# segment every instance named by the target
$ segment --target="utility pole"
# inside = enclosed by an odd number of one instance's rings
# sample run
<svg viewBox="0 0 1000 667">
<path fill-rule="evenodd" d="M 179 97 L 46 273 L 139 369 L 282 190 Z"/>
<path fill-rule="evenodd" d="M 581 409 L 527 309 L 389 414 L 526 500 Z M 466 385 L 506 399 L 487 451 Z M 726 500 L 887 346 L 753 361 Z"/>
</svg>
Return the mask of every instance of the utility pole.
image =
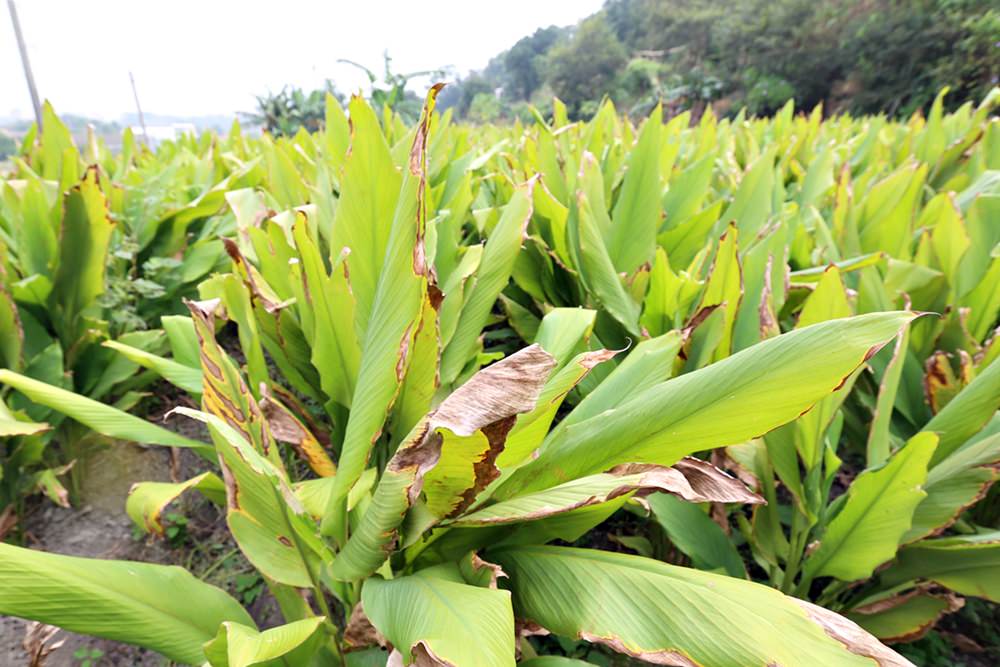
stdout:
<svg viewBox="0 0 1000 667">
<path fill-rule="evenodd" d="M 129 70 L 129 76 L 133 94 L 139 119 L 143 134 L 145 144 L 148 149 L 149 146 L 149 141 L 143 114 L 140 104 L 134 79 L 133 73 Z"/>
<path fill-rule="evenodd" d="M 7 0 L 10 15 L 18 46 L 26 80 L 28 85 L 33 106 L 36 122 L 40 132 L 42 128 L 42 119 L 41 106 L 30 64 L 26 46 L 21 30 L 16 8 L 13 0 Z"/>
</svg>

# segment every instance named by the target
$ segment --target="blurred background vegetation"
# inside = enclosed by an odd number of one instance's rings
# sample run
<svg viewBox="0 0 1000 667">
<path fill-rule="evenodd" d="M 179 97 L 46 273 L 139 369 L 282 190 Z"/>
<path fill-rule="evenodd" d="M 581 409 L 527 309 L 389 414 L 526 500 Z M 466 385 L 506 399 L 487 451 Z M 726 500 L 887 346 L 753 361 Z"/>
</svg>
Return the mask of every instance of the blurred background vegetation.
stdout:
<svg viewBox="0 0 1000 667">
<path fill-rule="evenodd" d="M 453 108 L 457 117 L 476 122 L 529 120 L 532 106 L 549 116 L 553 95 L 562 100 L 573 119 L 586 119 L 595 113 L 605 95 L 631 116 L 643 116 L 661 99 L 671 113 L 692 108 L 696 116 L 710 103 L 718 114 L 733 115 L 743 108 L 755 115 L 771 114 L 793 98 L 800 109 L 822 104 L 826 112 L 879 113 L 903 117 L 928 106 L 943 86 L 951 87 L 947 102 L 953 109 L 968 100 L 979 101 L 996 82 L 1000 73 L 1000 8 L 994 0 L 719 0 L 608 0 L 601 10 L 572 26 L 541 28 L 493 58 L 485 69 L 456 80 L 439 97 L 439 108 Z M 412 75 L 392 74 L 388 57 L 382 86 L 369 74 L 381 97 L 393 107 L 413 102 L 415 95 L 404 89 Z M 284 128 L 280 118 L 264 124 L 271 132 L 292 133 L 301 125 L 309 126 L 311 108 L 317 123 L 322 114 L 322 103 L 309 104 L 307 109 L 293 108 L 287 115 L 297 120 Z M 319 99 L 301 91 L 283 92 L 282 102 Z M 274 106 L 265 98 L 262 110 Z"/>
<path fill-rule="evenodd" d="M 951 86 L 950 104 L 981 99 L 1000 75 L 1000 5 L 988 0 L 778 0 L 608 0 L 601 11 L 568 28 L 542 28 L 494 58 L 486 69 L 467 77 L 442 95 L 441 106 L 454 105 L 458 114 L 483 121 L 524 115 L 528 102 L 542 108 L 554 94 L 566 104 L 571 115 L 584 119 L 594 113 L 606 92 L 623 111 L 643 115 L 660 99 L 673 107 L 698 109 L 711 102 L 718 113 L 735 113 L 742 107 L 757 115 L 771 114 L 792 98 L 801 109 L 824 103 L 827 112 L 883 113 L 905 116 L 930 104 L 941 87 Z"/>
</svg>

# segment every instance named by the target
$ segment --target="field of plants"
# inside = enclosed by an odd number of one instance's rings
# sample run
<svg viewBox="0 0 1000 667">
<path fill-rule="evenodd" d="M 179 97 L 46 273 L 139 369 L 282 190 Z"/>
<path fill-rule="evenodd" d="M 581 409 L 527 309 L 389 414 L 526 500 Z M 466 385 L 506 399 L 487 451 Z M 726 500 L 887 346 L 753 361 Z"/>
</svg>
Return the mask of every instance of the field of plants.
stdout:
<svg viewBox="0 0 1000 667">
<path fill-rule="evenodd" d="M 344 109 L 329 96 L 322 128 L 288 137 L 202 134 L 148 148 L 127 131 L 119 155 L 93 137 L 77 146 L 51 107 L 4 171 L 0 193 L 0 613 L 147 649 L 174 663 L 217 667 L 371 665 L 558 667 L 639 664 L 716 667 L 959 664 L 921 638 L 969 604 L 989 615 L 1000 589 L 1000 345 L 1000 91 L 946 114 L 941 93 L 927 114 L 900 121 L 784 109 L 770 118 L 650 114 L 636 123 L 606 102 L 588 122 L 571 122 L 557 99 L 551 116 L 509 126 L 469 126 L 434 111 L 435 86 L 416 124 L 355 96 Z M 236 581 L 210 578 L 205 568 L 65 555 L 37 548 L 32 521 L 50 506 L 76 507 L 94 459 L 157 446 L 186 461 L 184 475 L 134 481 L 123 508 L 142 540 L 183 541 L 188 509 L 215 516 L 233 553 L 280 614 L 262 619 Z M 997 664 L 1000 652 L 952 629 L 946 633 L 981 664 Z M 34 624 L 29 664 L 44 665 L 53 631 Z"/>
</svg>

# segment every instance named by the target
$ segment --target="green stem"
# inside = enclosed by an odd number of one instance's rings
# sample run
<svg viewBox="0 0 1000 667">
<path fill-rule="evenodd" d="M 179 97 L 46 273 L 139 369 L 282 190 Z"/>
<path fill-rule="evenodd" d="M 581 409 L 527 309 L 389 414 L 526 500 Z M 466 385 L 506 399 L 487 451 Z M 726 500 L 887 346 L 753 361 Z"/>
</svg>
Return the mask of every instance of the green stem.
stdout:
<svg viewBox="0 0 1000 667">
<path fill-rule="evenodd" d="M 328 626 L 332 640 L 328 645 L 334 653 L 338 663 L 342 666 L 346 665 L 345 659 L 339 647 L 339 629 L 335 623 L 318 576 L 308 559 L 303 556 L 302 561 L 310 580 L 316 602 L 325 618 L 324 623 Z M 279 505 L 283 508 L 281 514 L 288 532 L 299 554 L 303 555 L 307 552 L 299 539 L 298 535 L 287 514 L 288 510 L 284 503 L 284 499 L 276 488 L 271 487 Z"/>
<path fill-rule="evenodd" d="M 218 569 L 224 562 L 234 555 L 239 552 L 239 548 L 234 548 L 227 552 L 204 571 L 200 577 L 203 580 L 207 580 L 208 576 Z"/>
<path fill-rule="evenodd" d="M 780 589 L 784 593 L 789 593 L 799 572 L 807 541 L 809 532 L 808 522 L 800 511 L 796 510 L 793 516 L 789 545 L 790 551 Z"/>
</svg>

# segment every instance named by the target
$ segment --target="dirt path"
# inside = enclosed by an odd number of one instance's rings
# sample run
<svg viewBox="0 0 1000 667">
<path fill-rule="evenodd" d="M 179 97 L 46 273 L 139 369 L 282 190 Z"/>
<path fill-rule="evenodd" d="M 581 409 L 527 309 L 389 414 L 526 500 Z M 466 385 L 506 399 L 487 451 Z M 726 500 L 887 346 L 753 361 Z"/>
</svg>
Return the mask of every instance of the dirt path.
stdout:
<svg viewBox="0 0 1000 667">
<path fill-rule="evenodd" d="M 144 448 L 127 444 L 118 444 L 96 453 L 87 464 L 82 479 L 82 502 L 79 507 L 66 509 L 45 502 L 27 519 L 28 547 L 68 555 L 171 563 L 177 556 L 153 540 L 133 539 L 132 525 L 124 510 L 126 495 L 133 481 L 143 480 L 170 481 L 170 456 L 167 450 L 160 448 Z M 108 641 L 81 636 L 61 631 L 52 641 L 66 640 L 63 646 L 49 656 L 46 667 L 78 667 L 82 661 L 74 658 L 74 653 L 81 649 L 100 651 L 104 655 L 95 661 L 94 666 L 157 666 L 170 664 L 163 658 L 145 650 Z M 0 616 L 0 664 L 4 667 L 19 667 L 27 664 L 27 657 L 22 647 L 27 621 Z"/>
</svg>

